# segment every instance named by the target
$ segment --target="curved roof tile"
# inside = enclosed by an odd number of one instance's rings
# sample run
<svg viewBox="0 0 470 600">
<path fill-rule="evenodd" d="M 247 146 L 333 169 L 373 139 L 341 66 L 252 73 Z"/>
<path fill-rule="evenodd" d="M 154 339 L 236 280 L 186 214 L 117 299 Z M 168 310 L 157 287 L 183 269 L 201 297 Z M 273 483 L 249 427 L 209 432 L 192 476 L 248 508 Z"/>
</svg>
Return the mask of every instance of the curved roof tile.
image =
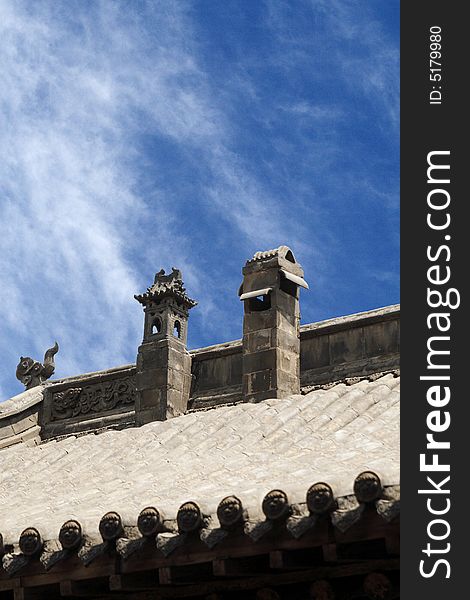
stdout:
<svg viewBox="0 0 470 600">
<path fill-rule="evenodd" d="M 376 379 L 345 383 L 280 400 L 269 400 L 256 404 L 241 404 L 188 414 L 162 422 L 153 422 L 142 427 L 67 438 L 30 447 L 21 444 L 0 450 L 0 528 L 5 544 L 18 543 L 22 530 L 36 528 L 44 540 L 57 539 L 62 525 L 70 519 L 77 520 L 87 534 L 98 536 L 100 520 L 105 513 L 115 511 L 136 527 L 139 513 L 144 507 L 156 507 L 168 519 L 177 519 L 179 508 L 186 503 L 195 501 L 205 515 L 217 521 L 217 508 L 222 499 L 231 496 L 237 497 L 252 518 L 263 519 L 262 502 L 267 493 L 277 489 L 286 493 L 290 503 L 305 503 L 307 491 L 315 483 L 324 482 L 332 489 L 336 498 L 353 497 L 357 475 L 365 471 L 377 472 L 383 486 L 396 486 L 399 482 L 399 378 L 391 373 Z M 339 505 L 334 517 L 339 525 L 344 511 Z M 380 505 L 385 515 L 388 509 Z"/>
</svg>

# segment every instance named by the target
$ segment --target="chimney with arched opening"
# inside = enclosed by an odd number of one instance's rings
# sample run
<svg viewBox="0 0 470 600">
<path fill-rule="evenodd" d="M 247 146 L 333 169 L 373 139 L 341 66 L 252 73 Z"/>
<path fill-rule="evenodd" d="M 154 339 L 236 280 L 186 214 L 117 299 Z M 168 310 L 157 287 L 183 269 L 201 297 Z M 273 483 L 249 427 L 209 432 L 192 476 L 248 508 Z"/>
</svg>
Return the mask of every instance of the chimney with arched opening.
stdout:
<svg viewBox="0 0 470 600">
<path fill-rule="evenodd" d="M 164 420 L 169 417 L 184 413 L 187 408 L 191 384 L 191 358 L 186 348 L 189 310 L 198 303 L 189 298 L 183 285 L 181 271 L 174 268 L 168 276 L 163 269 L 156 276 L 153 284 L 144 294 L 134 296 L 144 306 L 144 339 L 138 350 L 136 382 L 137 388 L 136 411 L 136 423 L 140 425 L 157 420 Z"/>
<path fill-rule="evenodd" d="M 239 292 L 240 298 L 244 303 L 243 340 L 243 372 L 242 387 L 244 400 L 257 402 L 267 398 L 280 398 L 300 393 L 300 329 L 299 287 L 309 288 L 303 277 L 303 270 L 290 249 L 285 245 L 273 250 L 256 253 L 253 258 L 247 261 L 243 269 L 243 282 Z"/>
</svg>

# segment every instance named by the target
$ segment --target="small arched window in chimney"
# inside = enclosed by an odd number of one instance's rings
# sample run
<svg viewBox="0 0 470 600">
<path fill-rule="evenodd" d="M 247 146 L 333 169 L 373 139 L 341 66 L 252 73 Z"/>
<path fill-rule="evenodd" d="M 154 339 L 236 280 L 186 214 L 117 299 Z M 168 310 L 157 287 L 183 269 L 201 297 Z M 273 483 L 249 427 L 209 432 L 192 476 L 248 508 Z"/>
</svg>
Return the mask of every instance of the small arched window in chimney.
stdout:
<svg viewBox="0 0 470 600">
<path fill-rule="evenodd" d="M 160 333 L 162 329 L 162 323 L 160 318 L 159 317 L 155 317 L 152 322 L 152 328 L 151 333 L 154 334 Z"/>
<path fill-rule="evenodd" d="M 180 321 L 176 320 L 175 319 L 173 333 L 174 337 L 179 338 L 181 338 L 181 325 Z"/>
</svg>

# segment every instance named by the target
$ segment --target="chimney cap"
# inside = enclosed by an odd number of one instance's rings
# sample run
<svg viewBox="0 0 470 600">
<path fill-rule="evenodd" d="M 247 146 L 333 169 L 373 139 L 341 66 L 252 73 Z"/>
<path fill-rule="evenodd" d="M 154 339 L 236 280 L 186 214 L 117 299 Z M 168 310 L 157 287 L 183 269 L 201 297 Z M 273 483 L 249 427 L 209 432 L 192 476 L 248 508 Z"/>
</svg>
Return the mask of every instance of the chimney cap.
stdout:
<svg viewBox="0 0 470 600">
<path fill-rule="evenodd" d="M 256 252 L 252 258 L 247 260 L 242 270 L 244 275 L 255 274 L 265 271 L 275 269 L 283 269 L 284 271 L 292 273 L 300 277 L 304 275 L 302 267 L 297 261 L 291 249 L 287 245 L 282 245 L 275 249 Z M 265 284 L 259 287 L 267 287 Z M 266 282 L 268 286 L 271 284 Z"/>
<path fill-rule="evenodd" d="M 282 245 L 275 249 L 264 251 L 259 251 L 254 254 L 253 258 L 248 260 L 247 264 L 258 261 L 268 260 L 274 257 L 284 258 L 286 260 L 292 263 L 296 263 L 297 262 L 292 251 L 287 245 Z"/>
<path fill-rule="evenodd" d="M 161 269 L 155 276 L 153 285 L 148 288 L 146 293 L 139 295 L 133 297 L 144 306 L 148 305 L 152 301 L 159 301 L 166 297 L 170 297 L 174 298 L 188 310 L 198 304 L 196 301 L 191 299 L 187 294 L 183 283 L 181 270 L 177 269 L 174 266 L 171 273 L 165 275 L 165 270 Z"/>
</svg>

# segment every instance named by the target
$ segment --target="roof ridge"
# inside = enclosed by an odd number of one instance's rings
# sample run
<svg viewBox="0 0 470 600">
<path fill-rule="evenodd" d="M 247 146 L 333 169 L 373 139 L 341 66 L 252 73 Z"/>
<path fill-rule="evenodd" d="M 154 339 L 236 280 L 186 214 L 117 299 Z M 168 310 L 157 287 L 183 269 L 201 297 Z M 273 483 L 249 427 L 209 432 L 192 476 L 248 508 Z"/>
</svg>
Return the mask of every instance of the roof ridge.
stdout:
<svg viewBox="0 0 470 600">
<path fill-rule="evenodd" d="M 326 383 L 313 384 L 308 386 L 301 386 L 301 394 L 306 395 L 313 391 L 320 390 L 328 390 L 334 387 L 334 386 L 344 384 L 348 386 L 351 386 L 366 380 L 370 382 L 374 382 L 381 378 L 391 374 L 396 378 L 400 376 L 400 369 L 392 369 L 369 374 L 350 377 L 344 377 L 334 381 L 330 381 Z"/>
</svg>

